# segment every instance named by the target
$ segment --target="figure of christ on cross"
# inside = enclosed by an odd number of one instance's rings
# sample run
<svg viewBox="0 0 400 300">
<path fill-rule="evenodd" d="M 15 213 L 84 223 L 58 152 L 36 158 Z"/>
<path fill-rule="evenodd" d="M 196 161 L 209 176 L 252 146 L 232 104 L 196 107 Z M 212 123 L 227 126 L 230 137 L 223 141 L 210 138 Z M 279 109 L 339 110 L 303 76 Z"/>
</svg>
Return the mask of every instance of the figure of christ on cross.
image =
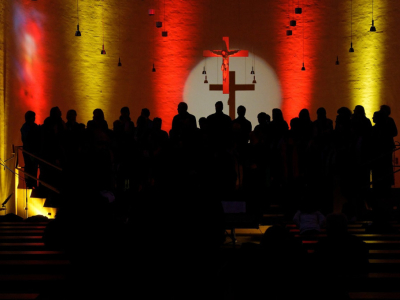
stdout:
<svg viewBox="0 0 400 300">
<path fill-rule="evenodd" d="M 229 37 L 223 37 L 223 40 L 225 44 L 225 49 L 221 50 L 204 50 L 203 53 L 203 57 L 222 57 L 222 62 L 221 69 L 223 76 L 223 94 L 229 94 L 229 57 L 248 57 L 248 50 L 230 50 L 229 47 Z"/>
<path fill-rule="evenodd" d="M 236 117 L 236 91 L 254 91 L 255 89 L 255 84 L 237 84 L 236 86 L 235 77 L 235 71 L 230 71 L 229 74 L 229 97 L 228 101 L 229 111 L 229 115 L 233 121 Z M 212 91 L 219 91 L 223 90 L 224 85 L 214 84 L 210 84 L 209 90 Z"/>
</svg>

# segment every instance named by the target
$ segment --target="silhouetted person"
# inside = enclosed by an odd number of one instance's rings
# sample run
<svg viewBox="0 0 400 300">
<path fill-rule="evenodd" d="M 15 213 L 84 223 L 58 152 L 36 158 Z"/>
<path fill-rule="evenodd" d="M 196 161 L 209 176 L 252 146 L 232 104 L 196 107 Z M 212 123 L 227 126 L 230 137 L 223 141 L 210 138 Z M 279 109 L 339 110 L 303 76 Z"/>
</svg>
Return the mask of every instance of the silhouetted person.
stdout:
<svg viewBox="0 0 400 300">
<path fill-rule="evenodd" d="M 349 299 L 348 294 L 353 278 L 364 275 L 367 270 L 368 260 L 368 249 L 363 241 L 357 237 L 352 235 L 347 232 L 347 217 L 343 214 L 329 214 L 326 219 L 326 225 L 327 239 L 321 239 L 317 245 L 315 252 L 316 258 L 316 263 L 315 267 L 319 267 L 319 271 L 315 273 L 317 281 L 315 285 L 318 292 L 319 299 Z"/>
<path fill-rule="evenodd" d="M 348 197 L 353 189 L 354 185 L 353 186 L 352 166 L 353 158 L 351 155 L 351 143 L 353 139 L 351 128 L 351 117 L 352 113 L 351 110 L 346 107 L 342 107 L 337 110 L 338 116 L 337 114 L 334 135 L 334 142 L 336 154 L 336 173 L 339 177 L 341 190 L 342 194 L 346 197 Z"/>
<path fill-rule="evenodd" d="M 394 183 L 393 168 L 392 158 L 393 144 L 393 140 L 392 133 L 390 129 L 386 124 L 385 119 L 385 115 L 380 111 L 376 111 L 373 116 L 373 121 L 375 124 L 372 129 L 371 145 L 372 145 L 371 159 L 372 163 L 372 177 L 373 185 L 374 189 L 379 189 L 383 191 L 387 192 Z"/>
<path fill-rule="evenodd" d="M 146 140 L 148 135 L 150 131 L 153 126 L 153 121 L 149 118 L 150 114 L 150 113 L 149 109 L 145 108 L 143 108 L 140 115 L 137 120 L 136 136 L 137 140 L 142 142 Z"/>
<path fill-rule="evenodd" d="M 305 141 L 303 142 L 308 142 L 310 139 L 312 135 L 312 132 L 313 128 L 312 123 L 308 109 L 302 109 L 299 113 L 299 128 L 301 136 L 301 139 Z"/>
<path fill-rule="evenodd" d="M 275 187 L 280 187 L 284 184 L 285 180 L 284 166 L 286 157 L 286 153 L 284 153 L 284 149 L 283 144 L 284 144 L 284 140 L 287 136 L 289 128 L 287 122 L 284 120 L 283 115 L 281 110 L 275 107 L 272 111 L 272 120 L 270 124 L 271 142 L 271 176 L 273 180 L 272 182 Z"/>
<path fill-rule="evenodd" d="M 35 122 L 36 113 L 32 111 L 27 111 L 25 114 L 25 122 L 22 126 L 20 130 L 21 134 L 21 138 L 23 145 L 23 149 L 33 154 L 34 155 L 38 155 L 40 144 L 40 137 L 39 126 Z M 24 162 L 25 164 L 24 171 L 31 175 L 37 177 L 38 163 L 36 159 L 29 155 L 23 152 Z M 29 176 L 25 176 L 25 182 L 27 188 L 32 188 L 37 186 L 37 181 Z"/>
<path fill-rule="evenodd" d="M 322 145 L 326 145 L 331 138 L 332 137 L 333 129 L 333 124 L 332 120 L 326 117 L 326 112 L 325 108 L 321 107 L 317 109 L 317 118 L 313 123 L 313 127 L 314 127 L 313 131 L 314 141 Z"/>
<path fill-rule="evenodd" d="M 128 107 L 122 107 L 120 111 L 120 115 L 119 119 L 113 122 L 113 133 L 114 137 L 113 149 L 114 161 L 117 172 L 117 187 L 120 189 L 126 189 L 132 184 L 128 181 L 132 178 L 132 172 L 134 168 L 135 152 L 134 146 L 135 146 L 134 136 L 135 134 L 135 126 L 133 122 L 130 117 L 130 111 Z"/>
<path fill-rule="evenodd" d="M 162 119 L 157 117 L 153 119 L 153 126 L 151 130 L 149 138 L 151 143 L 152 143 L 152 149 L 155 155 L 156 154 L 161 150 L 166 144 L 168 141 L 168 133 L 160 128 L 162 128 Z"/>
<path fill-rule="evenodd" d="M 77 116 L 77 112 L 75 110 L 71 109 L 72 110 L 67 111 L 66 118 L 67 119 L 66 126 L 66 130 L 69 131 L 73 131 L 85 129 L 85 125 L 82 123 L 78 123 L 76 120 Z"/>
<path fill-rule="evenodd" d="M 272 120 L 270 123 L 271 138 L 272 138 L 273 147 L 278 147 L 278 145 L 286 135 L 288 132 L 289 128 L 287 122 L 284 120 L 283 115 L 281 110 L 275 107 L 272 111 Z"/>
<path fill-rule="evenodd" d="M 218 101 L 215 105 L 215 113 L 208 116 L 207 119 L 209 134 L 211 142 L 216 146 L 226 146 L 230 142 L 232 131 L 232 122 L 231 118 L 227 115 L 223 113 L 223 105 L 222 101 Z"/>
<path fill-rule="evenodd" d="M 63 146 L 66 128 L 65 123 L 61 118 L 62 114 L 58 107 L 53 107 L 50 111 L 50 116 L 45 119 L 43 125 L 41 126 L 42 132 L 42 158 L 43 158 L 50 163 L 57 166 L 62 166 L 63 162 L 65 158 L 65 152 Z M 40 178 L 45 182 L 50 184 L 54 186 L 58 185 L 59 181 L 60 171 L 57 170 L 44 163 L 40 163 Z"/>
<path fill-rule="evenodd" d="M 172 123 L 172 128 L 170 132 L 170 138 L 177 140 L 185 140 L 191 136 L 197 128 L 197 124 L 196 117 L 188 112 L 188 105 L 184 102 L 179 102 L 177 110 L 178 110 L 178 114 L 174 116 Z"/>
<path fill-rule="evenodd" d="M 238 117 L 234 120 L 232 122 L 233 129 L 235 141 L 239 146 L 241 148 L 242 148 L 248 143 L 249 139 L 249 135 L 252 130 L 252 125 L 250 121 L 245 118 L 246 110 L 247 109 L 243 106 L 238 106 L 237 111 Z"/>
<path fill-rule="evenodd" d="M 295 214 L 293 218 L 293 222 L 297 225 L 300 231 L 300 234 L 317 234 L 320 232 L 321 228 L 325 226 L 325 222 L 326 218 L 319 210 L 318 203 L 317 205 L 317 200 L 322 200 L 317 198 L 315 193 L 311 195 L 307 194 L 302 200 L 299 208 Z"/>
<path fill-rule="evenodd" d="M 65 134 L 65 140 L 64 142 L 67 159 L 68 162 L 72 162 L 77 159 L 79 153 L 82 149 L 84 143 L 85 125 L 76 121 L 77 113 L 75 110 L 72 109 L 67 112 L 66 117 L 67 118 Z"/>
<path fill-rule="evenodd" d="M 262 112 L 257 115 L 258 125 L 255 126 L 254 131 L 262 134 L 262 139 L 263 139 L 265 143 L 269 143 L 269 132 L 270 128 L 269 126 L 271 119 L 271 117 L 267 114 L 264 112 Z M 260 135 L 259 138 L 261 138 Z"/>
<path fill-rule="evenodd" d="M 286 299 L 303 298 L 304 291 L 312 288 L 307 283 L 308 277 L 304 274 L 308 268 L 306 264 L 306 253 L 302 247 L 300 240 L 295 239 L 288 229 L 278 225 L 275 225 L 268 228 L 263 235 L 259 246 L 248 244 L 242 245 L 235 261 L 230 264 L 225 271 L 224 276 L 229 276 L 226 283 L 233 292 L 228 299 Z M 237 285 L 233 282 L 241 282 Z"/>
<path fill-rule="evenodd" d="M 99 131 L 107 132 L 109 128 L 108 125 L 107 121 L 105 120 L 104 113 L 101 109 L 98 108 L 93 111 L 93 116 L 92 120 L 88 121 L 87 124 L 87 129 L 90 131 L 101 130 Z"/>
<path fill-rule="evenodd" d="M 309 172 L 308 174 L 311 185 L 320 191 L 320 194 L 324 196 L 327 207 L 321 208 L 324 213 L 331 212 L 331 208 L 327 208 L 333 204 L 333 193 L 332 195 L 333 187 L 333 174 L 332 169 L 334 153 L 333 148 L 333 121 L 327 117 L 325 108 L 321 107 L 317 109 L 317 118 L 313 123 L 313 133 L 309 156 L 310 158 Z M 332 197 L 328 197 L 329 194 Z M 329 199 L 332 201 L 327 201 Z"/>
<path fill-rule="evenodd" d="M 393 118 L 390 117 L 391 112 L 391 108 L 387 105 L 381 105 L 380 110 L 383 114 L 383 116 L 384 122 L 388 132 L 393 138 L 397 136 L 398 133 L 396 124 L 395 123 L 393 119 Z M 393 149 L 395 146 L 394 141 L 393 143 Z"/>
<path fill-rule="evenodd" d="M 120 111 L 121 114 L 118 120 L 114 121 L 113 125 L 113 129 L 115 133 L 123 133 L 127 135 L 127 136 L 131 136 L 134 134 L 135 126 L 133 121 L 131 120 L 130 115 L 130 111 L 128 107 L 122 107 Z"/>
<path fill-rule="evenodd" d="M 353 114 L 351 118 L 351 127 L 356 139 L 361 139 L 369 137 L 369 136 L 371 132 L 372 125 L 370 120 L 366 117 L 364 107 L 360 105 L 357 105 L 354 110 Z"/>
<path fill-rule="evenodd" d="M 353 157 L 353 170 L 352 170 L 354 186 L 355 189 L 364 189 L 369 188 L 370 178 L 370 166 L 367 164 L 369 156 L 370 139 L 372 127 L 371 121 L 366 117 L 364 107 L 360 105 L 356 105 L 351 119 L 352 140 L 351 147 L 351 154 Z"/>
</svg>

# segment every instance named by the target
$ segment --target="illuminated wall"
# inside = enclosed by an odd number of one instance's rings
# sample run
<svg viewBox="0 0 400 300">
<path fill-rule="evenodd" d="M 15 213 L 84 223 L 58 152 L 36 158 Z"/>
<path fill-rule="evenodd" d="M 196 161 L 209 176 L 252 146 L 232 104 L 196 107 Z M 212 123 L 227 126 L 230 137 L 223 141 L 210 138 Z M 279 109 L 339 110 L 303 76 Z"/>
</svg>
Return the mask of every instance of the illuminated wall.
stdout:
<svg viewBox="0 0 400 300">
<path fill-rule="evenodd" d="M 41 124 L 52 106 L 60 106 L 64 117 L 69 108 L 78 111 L 78 121 L 84 123 L 91 119 L 93 109 L 102 108 L 109 126 L 119 117 L 119 109 L 124 106 L 130 107 L 132 119 L 135 123 L 143 107 L 150 108 L 152 118 L 160 116 L 163 120 L 163 128 L 168 131 L 178 103 L 183 100 L 189 103 L 189 110 L 198 118 L 214 112 L 214 103 L 220 100 L 227 104 L 228 96 L 209 90 L 200 71 L 206 67 L 209 84 L 221 84 L 220 60 L 214 58 L 205 60 L 202 56 L 202 50 L 222 48 L 222 36 L 229 36 L 231 49 L 248 49 L 252 57 L 231 59 L 230 71 L 235 71 L 237 84 L 251 84 L 253 78 L 250 74 L 251 67 L 255 67 L 257 83 L 254 92 L 237 92 L 236 105 L 247 105 L 247 115 L 255 127 L 257 112 L 264 111 L 270 114 L 273 107 L 281 107 L 288 122 L 303 108 L 310 109 L 311 117 L 315 120 L 317 107 L 325 106 L 329 117 L 334 119 L 338 108 L 345 105 L 352 110 L 357 103 L 365 106 L 369 119 L 382 103 L 392 106 L 392 116 L 400 124 L 399 84 L 400 78 L 398 51 L 400 44 L 399 33 L 400 1 L 374 0 L 374 18 L 378 33 L 369 33 L 372 9 L 370 0 L 353 0 L 353 39 L 354 53 L 349 53 L 351 16 L 350 11 L 350 0 L 302 0 L 298 1 L 244 0 L 201 1 L 189 0 L 149 0 L 143 1 L 121 0 L 79 0 L 79 21 L 82 37 L 75 36 L 78 15 L 76 1 L 52 0 L 14 0 L 0 2 L 0 101 L 0 159 L 10 157 L 12 144 L 21 145 L 19 128 L 24 123 L 23 115 L 29 109 L 37 113 L 37 122 Z M 0 201 L 13 191 L 13 177 L 1 169 L 0 178 Z M 290 19 L 296 19 L 297 23 L 292 36 L 286 36 Z M 304 14 L 294 15 L 294 9 L 299 2 Z M 155 21 L 163 21 L 164 28 L 156 28 Z M 106 55 L 100 55 L 104 37 Z M 156 9 L 154 17 L 147 14 L 150 8 Z M 303 59 L 303 40 L 305 71 L 301 71 Z M 163 29 L 169 33 L 167 37 L 160 36 Z M 121 67 L 117 66 L 119 57 L 122 63 Z M 338 56 L 340 65 L 334 64 Z M 152 72 L 153 62 L 157 72 Z"/>
<path fill-rule="evenodd" d="M 4 81 L 5 73 L 4 75 L 5 57 L 5 29 L 4 31 L 5 23 L 5 4 L 3 0 L 0 3 L 0 159 L 4 159 L 6 156 L 6 138 L 5 105 L 5 92 Z M 10 174 L 7 174 L 3 171 L 0 175 L 0 201 L 7 198 L 7 194 L 10 190 L 8 187 L 11 180 Z"/>
</svg>

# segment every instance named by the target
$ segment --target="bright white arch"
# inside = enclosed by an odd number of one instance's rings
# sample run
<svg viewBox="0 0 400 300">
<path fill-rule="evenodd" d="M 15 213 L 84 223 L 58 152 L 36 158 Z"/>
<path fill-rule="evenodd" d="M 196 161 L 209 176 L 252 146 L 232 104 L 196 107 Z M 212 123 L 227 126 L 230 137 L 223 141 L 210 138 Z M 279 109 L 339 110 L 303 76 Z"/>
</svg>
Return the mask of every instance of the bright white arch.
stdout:
<svg viewBox="0 0 400 300">
<path fill-rule="evenodd" d="M 221 63 L 221 58 L 207 58 L 199 63 L 190 73 L 185 84 L 183 98 L 188 105 L 190 113 L 196 116 L 197 120 L 201 117 L 206 117 L 215 112 L 214 103 L 221 100 L 224 104 L 224 113 L 229 114 L 229 109 L 227 103 L 229 96 L 221 91 L 209 91 L 209 85 L 212 84 L 221 84 L 222 80 Z M 281 89 L 278 78 L 274 70 L 262 59 L 256 56 L 255 61 L 256 83 L 254 91 L 236 91 L 236 108 L 240 105 L 246 106 L 246 118 L 251 121 L 253 128 L 258 124 L 257 119 L 258 113 L 265 112 L 271 116 L 272 108 L 281 108 Z M 236 84 L 251 84 L 254 76 L 250 74 L 252 68 L 253 54 L 249 53 L 249 58 L 231 58 L 229 63 L 230 71 L 235 71 L 236 79 Z M 204 75 L 201 74 L 205 65 L 206 67 L 207 77 L 209 84 L 206 84 L 204 82 Z"/>
</svg>

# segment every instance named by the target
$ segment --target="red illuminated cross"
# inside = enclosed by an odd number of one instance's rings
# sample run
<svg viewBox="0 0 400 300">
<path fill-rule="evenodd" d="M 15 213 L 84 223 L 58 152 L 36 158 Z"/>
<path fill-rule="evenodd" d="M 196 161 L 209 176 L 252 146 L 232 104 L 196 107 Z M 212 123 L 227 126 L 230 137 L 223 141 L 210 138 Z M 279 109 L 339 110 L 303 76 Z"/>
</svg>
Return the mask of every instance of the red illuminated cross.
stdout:
<svg viewBox="0 0 400 300">
<path fill-rule="evenodd" d="M 203 53 L 203 57 L 217 57 L 221 56 L 222 58 L 222 62 L 221 69 L 223 76 L 223 94 L 229 94 L 229 57 L 248 57 L 248 50 L 230 50 L 229 47 L 229 37 L 223 37 L 223 40 L 225 44 L 225 49 L 221 50 L 204 50 Z"/>
<path fill-rule="evenodd" d="M 254 91 L 255 89 L 255 84 L 236 84 L 235 79 L 235 71 L 230 71 L 229 74 L 230 81 L 229 80 L 228 83 L 230 82 L 229 94 L 228 104 L 229 108 L 229 115 L 233 121 L 235 119 L 236 111 L 235 113 L 236 105 L 236 91 Z M 210 88 L 209 86 L 210 91 L 220 91 L 223 89 L 223 85 L 215 84 L 210 84 Z"/>
</svg>

